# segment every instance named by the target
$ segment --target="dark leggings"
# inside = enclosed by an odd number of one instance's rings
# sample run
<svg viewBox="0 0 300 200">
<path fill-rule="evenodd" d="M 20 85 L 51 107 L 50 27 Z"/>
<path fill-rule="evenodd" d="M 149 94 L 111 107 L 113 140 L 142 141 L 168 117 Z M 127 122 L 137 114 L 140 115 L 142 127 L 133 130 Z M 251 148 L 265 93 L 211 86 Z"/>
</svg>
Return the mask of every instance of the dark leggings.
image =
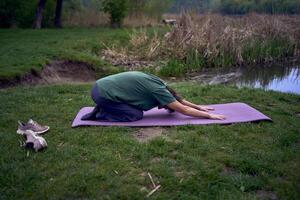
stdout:
<svg viewBox="0 0 300 200">
<path fill-rule="evenodd" d="M 143 111 L 136 108 L 130 105 L 124 103 L 116 102 L 106 99 L 100 96 L 98 88 L 96 83 L 92 88 L 91 95 L 91 96 L 96 105 L 100 108 L 100 112 L 97 115 L 97 119 L 105 121 L 118 122 L 130 122 L 139 120 L 143 118 Z"/>
</svg>

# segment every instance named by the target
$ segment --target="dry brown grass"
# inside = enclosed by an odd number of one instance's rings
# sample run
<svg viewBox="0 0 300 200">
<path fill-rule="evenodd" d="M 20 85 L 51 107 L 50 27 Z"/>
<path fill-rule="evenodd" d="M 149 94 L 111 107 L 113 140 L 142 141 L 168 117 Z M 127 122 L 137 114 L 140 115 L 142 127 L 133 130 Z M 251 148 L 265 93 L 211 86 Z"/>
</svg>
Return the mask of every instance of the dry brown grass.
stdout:
<svg viewBox="0 0 300 200">
<path fill-rule="evenodd" d="M 208 14 L 199 16 L 183 13 L 180 18 L 177 24 L 170 33 L 167 34 L 166 41 L 166 46 L 168 46 L 171 54 L 181 58 L 187 57 L 187 51 L 191 49 L 195 50 L 209 60 L 217 57 L 221 55 L 233 55 L 238 63 L 242 63 L 243 61 L 242 53 L 244 46 L 259 41 L 264 42 L 272 40 L 283 40 L 292 45 L 296 45 L 300 38 L 299 35 L 299 28 L 295 25 L 300 23 L 300 17 L 278 16 L 251 14 L 241 17 L 232 17 Z"/>
<path fill-rule="evenodd" d="M 138 16 L 129 16 L 124 19 L 123 24 L 126 27 L 145 27 L 160 26 L 161 24 L 161 23 L 158 19 L 154 17 L 150 17 L 145 15 L 140 15 Z"/>
<path fill-rule="evenodd" d="M 106 14 L 105 13 L 94 10 L 80 10 L 82 11 L 78 11 L 70 13 L 66 13 L 63 18 L 63 23 L 65 26 L 78 27 L 88 27 L 107 26 L 109 23 L 109 16 Z"/>
<path fill-rule="evenodd" d="M 64 16 L 64 25 L 74 27 L 88 27 L 105 26 L 109 26 L 110 24 L 110 18 L 108 14 L 94 10 L 91 9 L 87 10 L 83 10 L 70 13 L 66 13 Z M 123 21 L 123 25 L 126 27 L 143 27 L 160 26 L 161 22 L 156 18 L 143 15 L 138 15 L 140 16 L 130 16 L 126 17 Z"/>
<path fill-rule="evenodd" d="M 135 60 L 153 60 L 162 59 L 166 60 L 173 58 L 184 61 L 188 59 L 190 53 L 204 59 L 206 65 L 239 65 L 251 62 L 252 63 L 272 61 L 283 56 L 300 56 L 299 46 L 300 36 L 300 16 L 289 16 L 279 15 L 275 16 L 255 14 L 251 14 L 240 17 L 235 17 L 223 16 L 215 14 L 195 15 L 184 13 L 177 19 L 177 24 L 163 37 L 159 37 L 156 33 L 150 36 L 146 30 L 133 31 L 130 35 L 130 41 L 128 47 L 120 49 L 113 49 L 114 54 L 118 55 L 121 50 L 124 59 L 130 60 L 133 56 Z M 245 53 L 246 49 L 249 52 Z"/>
<path fill-rule="evenodd" d="M 105 60 L 115 66 L 121 66 L 125 68 L 127 70 L 139 70 L 143 68 L 153 68 L 157 67 L 155 62 L 152 61 L 148 59 L 144 59 L 141 55 L 145 55 L 140 52 L 138 54 L 138 49 L 132 50 L 130 50 L 126 47 L 118 48 L 114 46 L 110 47 L 107 46 L 106 48 L 102 50 L 101 55 L 102 55 L 102 59 Z M 132 40 L 129 42 L 133 42 Z"/>
<path fill-rule="evenodd" d="M 102 53 L 104 59 L 114 65 L 129 66 L 135 69 L 139 67 L 146 66 L 154 66 L 154 62 L 152 62 L 158 55 L 161 51 L 162 37 L 161 39 L 158 35 L 156 31 L 150 37 L 146 30 L 141 28 L 142 29 L 136 29 L 129 33 L 129 42 L 128 46 L 120 47 L 111 46 L 113 47 L 106 46 L 106 48 L 102 50 L 101 55 Z"/>
</svg>

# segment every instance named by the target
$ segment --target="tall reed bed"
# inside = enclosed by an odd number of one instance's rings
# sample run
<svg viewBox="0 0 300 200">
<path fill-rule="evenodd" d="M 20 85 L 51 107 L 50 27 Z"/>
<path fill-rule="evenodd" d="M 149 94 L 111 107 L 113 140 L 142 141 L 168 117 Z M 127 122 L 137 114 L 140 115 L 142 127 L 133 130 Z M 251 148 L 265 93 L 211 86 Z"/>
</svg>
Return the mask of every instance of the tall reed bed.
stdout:
<svg viewBox="0 0 300 200">
<path fill-rule="evenodd" d="M 235 17 L 208 14 L 199 16 L 197 15 L 191 15 L 184 13 L 180 17 L 177 25 L 166 35 L 164 45 L 161 50 L 165 52 L 171 59 L 171 63 L 175 59 L 179 59 L 185 68 L 183 71 L 191 69 L 198 69 L 204 67 L 211 67 L 232 66 L 249 64 L 253 64 L 277 61 L 279 59 L 300 55 L 299 49 L 300 39 L 300 16 L 266 15 L 250 14 L 245 16 Z M 168 74 L 172 73 L 172 69 L 168 67 L 164 69 L 164 73 Z"/>
<path fill-rule="evenodd" d="M 225 16 L 214 14 L 196 15 L 194 14 L 182 13 L 179 18 L 176 25 L 162 37 L 157 34 L 148 35 L 145 30 L 133 32 L 130 37 L 130 44 L 127 50 L 127 54 L 139 59 L 154 60 L 163 60 L 167 61 L 165 66 L 161 69 L 162 75 L 179 75 L 191 70 L 197 70 L 204 67 L 221 67 L 253 64 L 278 61 L 280 59 L 295 56 L 300 56 L 300 16 L 269 15 L 253 14 L 242 16 Z"/>
</svg>

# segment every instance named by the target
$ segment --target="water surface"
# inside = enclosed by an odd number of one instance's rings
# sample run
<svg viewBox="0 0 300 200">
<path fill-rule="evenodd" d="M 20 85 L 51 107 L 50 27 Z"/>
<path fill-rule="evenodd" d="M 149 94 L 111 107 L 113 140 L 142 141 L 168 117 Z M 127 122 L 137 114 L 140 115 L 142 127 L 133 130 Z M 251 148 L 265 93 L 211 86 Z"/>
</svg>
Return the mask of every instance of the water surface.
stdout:
<svg viewBox="0 0 300 200">
<path fill-rule="evenodd" d="M 292 65 L 288 66 L 280 65 L 272 65 L 272 66 L 238 67 L 233 68 L 229 69 L 218 69 L 208 70 L 196 73 L 190 75 L 191 79 L 197 82 L 208 84 L 232 84 L 241 87 L 262 88 L 266 90 L 271 90 L 283 92 L 287 93 L 291 93 L 300 94 L 300 65 Z"/>
</svg>

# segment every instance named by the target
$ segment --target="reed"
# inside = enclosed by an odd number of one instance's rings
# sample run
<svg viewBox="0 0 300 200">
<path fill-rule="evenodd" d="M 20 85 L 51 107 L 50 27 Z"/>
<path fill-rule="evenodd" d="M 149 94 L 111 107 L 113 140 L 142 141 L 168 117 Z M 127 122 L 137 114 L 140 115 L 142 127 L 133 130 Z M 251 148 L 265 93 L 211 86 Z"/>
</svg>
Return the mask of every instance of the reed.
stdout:
<svg viewBox="0 0 300 200">
<path fill-rule="evenodd" d="M 197 15 L 195 14 L 183 13 L 178 17 L 176 26 L 171 27 L 169 32 L 161 36 L 155 32 L 151 34 L 144 29 L 135 30 L 130 33 L 129 45 L 120 49 L 114 48 L 115 54 L 122 52 L 122 59 L 129 59 L 133 57 L 140 60 L 165 61 L 161 71 L 162 75 L 170 75 L 172 70 L 176 74 L 196 70 L 207 67 L 224 67 L 267 63 L 290 57 L 300 56 L 300 50 L 299 46 L 300 36 L 300 16 L 294 16 L 251 14 L 236 17 L 213 14 Z"/>
<path fill-rule="evenodd" d="M 179 58 L 187 64 L 194 63 L 199 66 L 227 66 L 248 64 L 252 63 L 267 62 L 289 56 L 299 56 L 299 28 L 300 17 L 293 17 L 280 15 L 276 16 L 252 14 L 240 17 L 233 17 L 209 14 L 205 15 L 190 15 L 184 12 L 179 19 L 178 23 L 167 35 L 165 39 L 165 46 L 168 51 L 168 55 Z M 195 57 L 195 54 L 200 55 Z M 201 62 L 196 61 L 201 60 Z"/>
</svg>

